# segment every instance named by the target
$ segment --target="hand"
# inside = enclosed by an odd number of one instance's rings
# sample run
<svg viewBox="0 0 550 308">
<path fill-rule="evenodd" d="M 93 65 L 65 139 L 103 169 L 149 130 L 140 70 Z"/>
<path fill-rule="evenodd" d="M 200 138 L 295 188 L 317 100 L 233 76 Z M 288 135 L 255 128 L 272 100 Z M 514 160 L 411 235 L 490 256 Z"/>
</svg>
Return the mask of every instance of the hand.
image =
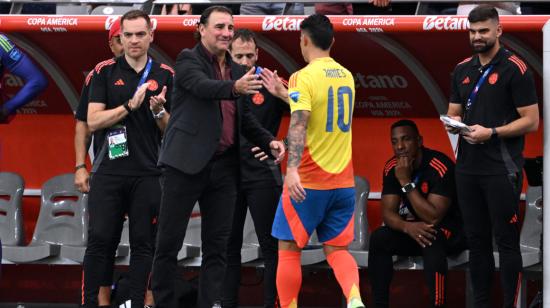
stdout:
<svg viewBox="0 0 550 308">
<path fill-rule="evenodd" d="M 150 109 L 154 114 L 158 114 L 160 111 L 164 109 L 164 107 L 163 107 L 166 102 L 165 96 L 167 91 L 167 87 L 163 85 L 163 88 L 160 94 L 155 96 L 151 96 L 149 101 L 150 105 Z"/>
<path fill-rule="evenodd" d="M 235 82 L 234 87 L 235 92 L 242 94 L 253 94 L 258 93 L 262 86 L 262 81 L 258 80 L 258 76 L 254 74 L 255 72 L 255 67 L 252 67 L 247 73 Z"/>
<path fill-rule="evenodd" d="M 287 173 L 285 177 L 285 181 L 284 185 L 285 185 L 291 198 L 292 199 L 297 202 L 301 202 L 305 200 L 306 196 L 306 193 L 304 189 L 301 184 L 300 177 L 298 173 L 296 168 L 287 168 Z"/>
<path fill-rule="evenodd" d="M 426 246 L 430 246 L 436 238 L 437 232 L 433 227 L 433 225 L 429 225 L 423 222 L 406 222 L 406 225 L 404 231 L 407 234 L 418 243 L 421 247 L 425 248 Z"/>
<path fill-rule="evenodd" d="M 282 81 L 278 76 L 276 70 L 272 72 L 270 69 L 264 68 L 261 73 L 260 76 L 262 83 L 263 87 L 270 93 L 275 96 L 282 98 L 286 100 L 288 96 L 288 92 Z"/>
<path fill-rule="evenodd" d="M 456 128 L 445 124 L 445 128 L 448 132 L 452 134 L 457 134 L 461 132 L 460 128 Z M 448 117 L 460 122 L 462 122 L 462 120 L 460 116 L 452 116 L 448 115 Z"/>
<path fill-rule="evenodd" d="M 395 175 L 397 179 L 400 183 L 402 185 L 404 185 L 411 182 L 411 177 L 413 169 L 413 160 L 406 156 L 398 156 L 397 159 L 397 163 L 395 167 Z"/>
<path fill-rule="evenodd" d="M 77 189 L 82 193 L 88 193 L 90 188 L 89 187 L 89 174 L 86 168 L 80 168 L 75 171 L 75 178 L 74 183 Z"/>
<path fill-rule="evenodd" d="M 370 0 L 368 1 L 374 5 L 374 6 L 381 7 L 385 7 L 389 5 L 390 1 L 391 0 Z"/>
<path fill-rule="evenodd" d="M 254 157 L 260 161 L 263 161 L 267 159 L 268 157 L 268 155 L 263 151 L 262 151 L 260 147 L 253 147 L 251 150 L 252 153 L 254 153 Z"/>
<path fill-rule="evenodd" d="M 272 156 L 275 158 L 275 162 L 276 164 L 281 162 L 284 157 L 285 153 L 285 147 L 283 142 L 278 140 L 274 140 L 269 143 L 270 147 Z"/>
<path fill-rule="evenodd" d="M 492 134 L 492 129 L 490 128 L 486 128 L 480 125 L 475 124 L 477 125 L 469 126 L 470 131 L 463 134 L 463 138 L 468 142 L 471 144 L 481 144 L 485 141 L 490 139 Z"/>
<path fill-rule="evenodd" d="M 149 83 L 146 82 L 138 88 L 134 95 L 129 101 L 128 106 L 133 110 L 135 110 L 139 108 L 143 102 Z"/>
</svg>

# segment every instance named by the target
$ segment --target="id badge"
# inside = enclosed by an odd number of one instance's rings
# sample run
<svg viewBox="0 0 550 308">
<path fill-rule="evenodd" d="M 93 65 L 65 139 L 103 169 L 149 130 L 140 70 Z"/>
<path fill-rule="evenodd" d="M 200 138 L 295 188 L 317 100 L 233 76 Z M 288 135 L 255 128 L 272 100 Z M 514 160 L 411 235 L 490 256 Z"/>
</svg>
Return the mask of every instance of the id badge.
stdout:
<svg viewBox="0 0 550 308">
<path fill-rule="evenodd" d="M 120 158 L 129 156 L 127 141 L 127 135 L 125 126 L 118 126 L 108 131 L 107 136 L 108 141 L 109 159 L 112 160 Z"/>
</svg>

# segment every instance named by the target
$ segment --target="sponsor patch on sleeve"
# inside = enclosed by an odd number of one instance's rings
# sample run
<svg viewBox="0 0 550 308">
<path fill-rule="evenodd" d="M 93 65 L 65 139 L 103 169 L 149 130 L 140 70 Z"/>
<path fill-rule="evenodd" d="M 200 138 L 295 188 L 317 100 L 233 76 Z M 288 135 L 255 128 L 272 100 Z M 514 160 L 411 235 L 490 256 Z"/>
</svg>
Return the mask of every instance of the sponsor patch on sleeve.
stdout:
<svg viewBox="0 0 550 308">
<path fill-rule="evenodd" d="M 291 101 L 298 102 L 300 94 L 299 91 L 294 91 L 290 93 L 289 92 L 289 97 L 293 100 Z"/>
<path fill-rule="evenodd" d="M 20 60 L 22 56 L 22 55 L 18 48 L 13 48 L 9 53 L 9 57 L 14 61 L 16 62 Z"/>
</svg>

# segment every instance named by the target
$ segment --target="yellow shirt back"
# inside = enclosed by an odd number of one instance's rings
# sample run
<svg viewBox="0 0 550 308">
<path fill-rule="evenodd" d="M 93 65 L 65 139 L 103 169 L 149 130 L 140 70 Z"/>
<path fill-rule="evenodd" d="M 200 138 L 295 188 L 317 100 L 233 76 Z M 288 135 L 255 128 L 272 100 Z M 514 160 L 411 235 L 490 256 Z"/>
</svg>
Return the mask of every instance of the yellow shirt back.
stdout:
<svg viewBox="0 0 550 308">
<path fill-rule="evenodd" d="M 355 84 L 351 72 L 329 57 L 314 59 L 304 68 L 291 76 L 288 89 L 291 112 L 302 110 L 311 111 L 307 129 L 306 142 L 301 163 L 298 169 L 303 187 L 313 189 L 330 189 L 354 187 L 352 156 L 352 133 L 351 129 L 355 95 Z"/>
</svg>

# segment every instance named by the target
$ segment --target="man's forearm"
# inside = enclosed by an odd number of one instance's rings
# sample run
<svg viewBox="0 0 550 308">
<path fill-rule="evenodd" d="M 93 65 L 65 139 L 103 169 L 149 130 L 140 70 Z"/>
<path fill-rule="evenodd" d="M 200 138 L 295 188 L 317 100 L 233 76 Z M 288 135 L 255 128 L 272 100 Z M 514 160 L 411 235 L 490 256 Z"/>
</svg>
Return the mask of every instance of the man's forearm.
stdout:
<svg viewBox="0 0 550 308">
<path fill-rule="evenodd" d="M 430 201 L 423 197 L 417 189 L 414 189 L 406 195 L 411 204 L 414 210 L 421 220 L 428 224 L 436 224 L 442 219 L 442 215 L 438 211 L 436 207 Z"/>
<path fill-rule="evenodd" d="M 89 112 L 88 117 L 88 126 L 91 131 L 97 131 L 97 130 L 110 127 L 118 123 L 129 114 L 127 110 L 122 106 L 120 106 L 113 109 L 105 110 L 98 110 Z"/>
<path fill-rule="evenodd" d="M 386 225 L 392 229 L 405 233 L 406 225 L 407 222 L 402 219 L 397 213 L 388 211 L 388 212 L 383 214 L 383 220 Z"/>
<path fill-rule="evenodd" d="M 496 130 L 499 137 L 507 138 L 511 137 L 515 137 L 524 135 L 530 132 L 536 131 L 539 124 L 538 113 L 536 117 L 532 116 L 527 116 L 521 117 L 510 123 L 504 126 L 496 127 Z"/>
<path fill-rule="evenodd" d="M 451 103 L 453 102 L 449 103 L 447 114 L 450 116 L 458 116 L 462 117 L 462 105 L 457 103 Z"/>
<path fill-rule="evenodd" d="M 75 146 L 75 166 L 77 166 L 85 163 L 86 159 L 87 149 L 91 136 L 90 130 L 89 129 L 87 123 L 79 120 L 77 120 L 75 127 L 74 148 Z"/>
<path fill-rule="evenodd" d="M 291 120 L 288 132 L 287 141 L 288 139 L 288 157 L 287 168 L 297 168 L 300 164 L 305 144 L 305 139 L 310 112 L 303 110 L 294 111 L 291 115 Z"/>
<path fill-rule="evenodd" d="M 288 98 L 288 91 L 285 87 L 284 90 L 280 90 L 277 94 L 277 97 L 283 101 L 288 104 L 289 103 Z"/>
<path fill-rule="evenodd" d="M 160 119 L 155 119 L 157 125 L 163 134 L 165 131 L 165 129 L 167 125 L 170 118 L 170 114 L 166 111 L 165 110 L 165 115 Z"/>
</svg>

